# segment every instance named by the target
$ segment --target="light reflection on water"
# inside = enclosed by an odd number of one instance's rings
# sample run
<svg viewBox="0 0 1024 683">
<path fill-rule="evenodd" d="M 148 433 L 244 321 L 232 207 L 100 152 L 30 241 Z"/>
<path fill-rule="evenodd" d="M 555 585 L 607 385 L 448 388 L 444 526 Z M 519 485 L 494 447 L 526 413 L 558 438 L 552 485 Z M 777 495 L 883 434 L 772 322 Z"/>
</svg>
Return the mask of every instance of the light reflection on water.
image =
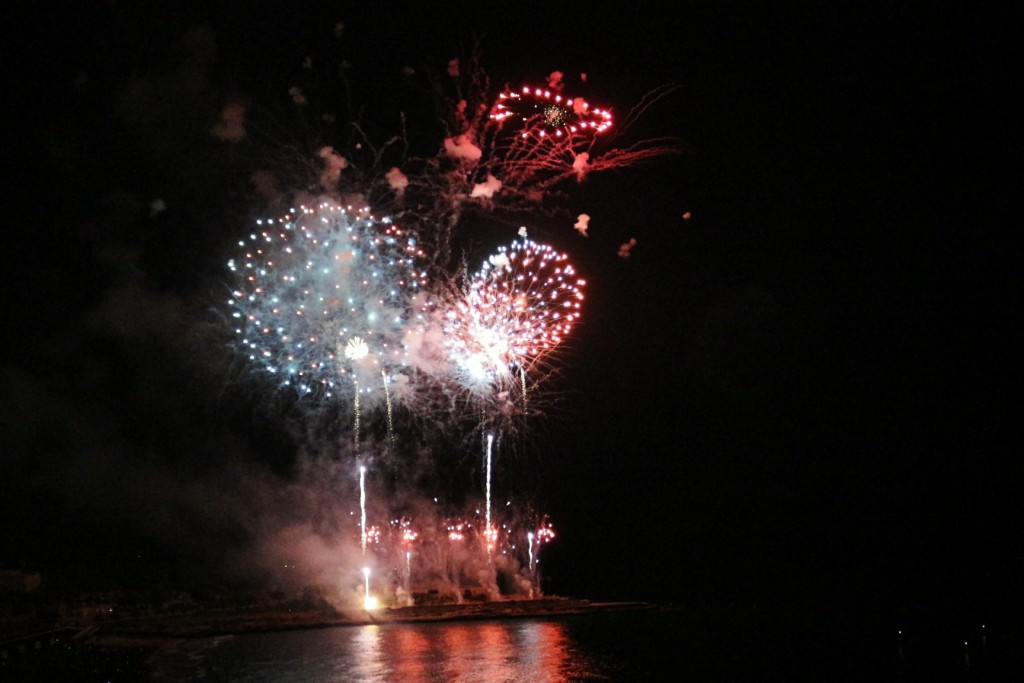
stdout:
<svg viewBox="0 0 1024 683">
<path fill-rule="evenodd" d="M 325 681 L 444 681 L 528 683 L 603 680 L 599 659 L 572 644 L 568 624 L 558 620 L 524 620 L 376 625 L 243 635 L 225 638 L 178 641 L 153 658 L 154 681 L 291 681 L 310 683 Z"/>
</svg>

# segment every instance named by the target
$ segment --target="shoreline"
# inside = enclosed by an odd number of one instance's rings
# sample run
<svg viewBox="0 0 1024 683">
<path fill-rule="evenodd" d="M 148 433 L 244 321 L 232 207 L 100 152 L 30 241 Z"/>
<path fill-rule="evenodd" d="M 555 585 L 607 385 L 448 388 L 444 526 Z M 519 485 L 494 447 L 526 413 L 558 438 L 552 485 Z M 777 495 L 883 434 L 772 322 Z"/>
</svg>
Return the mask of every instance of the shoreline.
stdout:
<svg viewBox="0 0 1024 683">
<path fill-rule="evenodd" d="M 585 599 L 545 597 L 533 599 L 472 602 L 457 604 L 382 608 L 370 611 L 359 609 L 329 611 L 325 610 L 246 610 L 227 612 L 209 612 L 169 617 L 151 617 L 101 624 L 85 639 L 91 646 L 136 646 L 148 641 L 160 641 L 170 638 L 198 638 L 261 632 L 370 625 L 542 617 L 602 612 L 671 609 L 660 605 L 644 602 L 592 602 Z"/>
</svg>

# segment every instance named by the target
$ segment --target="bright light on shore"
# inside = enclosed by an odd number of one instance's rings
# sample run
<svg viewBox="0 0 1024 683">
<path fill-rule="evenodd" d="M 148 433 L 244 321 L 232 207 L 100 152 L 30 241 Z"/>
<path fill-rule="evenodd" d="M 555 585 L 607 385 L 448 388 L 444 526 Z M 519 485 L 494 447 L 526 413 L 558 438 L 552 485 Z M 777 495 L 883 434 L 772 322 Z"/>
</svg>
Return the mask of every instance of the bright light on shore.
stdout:
<svg viewBox="0 0 1024 683">
<path fill-rule="evenodd" d="M 365 595 L 364 596 L 364 609 L 368 610 L 374 610 L 379 607 L 379 603 L 378 599 L 370 594 L 369 583 L 369 579 L 371 571 L 369 567 L 363 567 L 362 571 L 364 576 Z"/>
</svg>

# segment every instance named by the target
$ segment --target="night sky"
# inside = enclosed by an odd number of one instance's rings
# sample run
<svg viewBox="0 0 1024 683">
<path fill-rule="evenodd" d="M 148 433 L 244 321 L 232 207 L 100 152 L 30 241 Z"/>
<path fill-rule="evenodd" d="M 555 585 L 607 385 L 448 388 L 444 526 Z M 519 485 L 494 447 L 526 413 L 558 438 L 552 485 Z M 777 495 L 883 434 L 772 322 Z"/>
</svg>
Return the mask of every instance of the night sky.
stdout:
<svg viewBox="0 0 1024 683">
<path fill-rule="evenodd" d="M 252 143 L 225 144 L 208 133 L 228 96 L 275 114 L 282 159 L 302 152 L 305 132 L 287 128 L 287 91 L 308 55 L 346 59 L 354 97 L 366 96 L 383 115 L 363 114 L 373 134 L 408 93 L 381 89 L 405 64 L 444 66 L 480 39 L 482 64 L 496 82 L 544 79 L 551 71 L 587 75 L 588 96 L 623 113 L 659 86 L 679 86 L 639 117 L 634 136 L 677 138 L 681 153 L 589 178 L 565 199 L 567 213 L 592 215 L 587 239 L 564 222 L 539 220 L 530 233 L 568 252 L 589 283 L 584 315 L 559 359 L 558 408 L 529 434 L 539 499 L 559 534 L 545 552 L 547 591 L 580 597 L 665 600 L 707 607 L 724 604 L 821 621 L 857 613 L 886 628 L 907 619 L 1019 623 L 1024 598 L 1016 326 L 1020 300 L 1009 233 L 1020 224 L 1010 206 L 1019 176 L 1019 130 L 1009 132 L 1008 44 L 1012 21 L 959 8 L 913 12 L 901 2 L 843 12 L 829 4 L 683 3 L 669 11 L 640 2 L 614 14 L 555 2 L 534 13 L 513 2 L 484 9 L 403 11 L 397 2 L 249 7 L 160 10 L 109 1 L 95 7 L 40 11 L 17 31 L 7 110 L 18 120 L 8 136 L 5 348 L 2 364 L 1 566 L 88 577 L 92 565 L 145 575 L 154 565 L 186 567 L 186 577 L 225 561 L 246 533 L 237 522 L 291 476 L 296 452 L 278 417 L 288 413 L 287 397 L 253 395 L 227 349 L 206 344 L 210 302 L 221 296 L 229 247 L 259 213 L 246 170 L 271 160 Z M 409 111 L 412 134 L 432 130 L 426 108 Z M 467 243 L 484 255 L 493 243 L 485 230 Z M 344 21 L 343 48 L 332 42 L 332 26 Z M 628 259 L 616 253 L 631 237 L 637 240 Z"/>
</svg>

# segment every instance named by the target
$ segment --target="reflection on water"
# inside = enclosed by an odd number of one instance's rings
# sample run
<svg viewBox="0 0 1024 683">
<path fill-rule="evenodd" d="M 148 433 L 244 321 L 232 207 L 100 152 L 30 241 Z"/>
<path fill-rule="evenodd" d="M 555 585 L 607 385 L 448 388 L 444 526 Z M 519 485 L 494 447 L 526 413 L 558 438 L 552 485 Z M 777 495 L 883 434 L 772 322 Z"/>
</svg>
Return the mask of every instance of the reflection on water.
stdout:
<svg viewBox="0 0 1024 683">
<path fill-rule="evenodd" d="M 874 630 L 849 630 L 849 621 L 813 630 L 795 627 L 790 621 L 763 620 L 753 611 L 699 618 L 682 610 L 639 610 L 539 618 L 343 627 L 175 641 L 149 660 L 153 681 L 253 682 L 418 682 L 543 683 L 591 681 L 641 683 L 660 683 L 664 681 L 777 681 L 799 680 L 892 682 L 914 680 L 1024 680 L 997 676 L 965 677 L 962 650 L 951 651 L 953 657 L 933 661 L 928 650 L 897 650 L 893 641 L 879 637 Z M 1009 648 L 1006 660 L 990 659 L 990 665 L 1015 667 L 1017 651 Z M 933 670 L 949 675 L 919 675 Z"/>
<path fill-rule="evenodd" d="M 380 632 L 381 627 L 374 624 L 355 628 L 352 639 L 353 663 L 354 672 L 358 680 L 374 681 L 379 680 L 386 680 L 387 671 L 382 665 L 382 636 Z"/>
<path fill-rule="evenodd" d="M 153 661 L 155 681 L 295 681 L 305 683 L 324 681 L 445 681 L 529 683 L 593 680 L 604 678 L 597 670 L 597 660 L 572 644 L 567 623 L 555 620 L 514 620 L 424 624 L 394 624 L 243 635 L 227 638 L 180 641 L 165 649 Z"/>
</svg>

